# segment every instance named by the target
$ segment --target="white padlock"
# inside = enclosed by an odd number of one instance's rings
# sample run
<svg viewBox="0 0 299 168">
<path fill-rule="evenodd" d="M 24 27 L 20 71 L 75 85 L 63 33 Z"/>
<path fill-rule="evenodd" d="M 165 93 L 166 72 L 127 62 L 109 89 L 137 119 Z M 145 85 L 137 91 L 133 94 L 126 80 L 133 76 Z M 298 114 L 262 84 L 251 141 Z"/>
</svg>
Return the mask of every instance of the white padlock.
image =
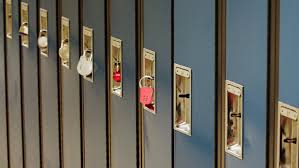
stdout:
<svg viewBox="0 0 299 168">
<path fill-rule="evenodd" d="M 90 75 L 93 71 L 92 54 L 90 50 L 85 50 L 82 56 L 81 56 L 77 66 L 77 70 L 80 75 L 85 76 Z"/>
<path fill-rule="evenodd" d="M 48 45 L 47 30 L 40 30 L 38 41 L 38 44 L 39 48 L 44 49 L 45 47 L 46 49 Z"/>
<path fill-rule="evenodd" d="M 69 58 L 69 47 L 68 40 L 65 40 L 61 42 L 61 45 L 59 49 L 59 55 L 63 62 L 66 63 L 68 62 Z"/>
</svg>

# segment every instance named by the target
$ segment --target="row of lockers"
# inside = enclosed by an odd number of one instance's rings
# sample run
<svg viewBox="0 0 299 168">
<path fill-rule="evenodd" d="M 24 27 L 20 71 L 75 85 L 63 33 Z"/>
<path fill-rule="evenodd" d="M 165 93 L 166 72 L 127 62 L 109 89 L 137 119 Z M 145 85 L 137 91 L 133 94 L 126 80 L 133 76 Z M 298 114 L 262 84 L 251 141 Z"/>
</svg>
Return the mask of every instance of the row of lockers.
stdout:
<svg viewBox="0 0 299 168">
<path fill-rule="evenodd" d="M 299 34 L 299 25 L 297 19 L 299 1 L 260 0 L 111 0 L 4 0 L 0 2 L 0 168 L 122 168 L 224 168 L 298 168 L 299 148 L 298 144 L 299 132 L 298 118 L 299 108 L 299 83 L 297 66 L 299 50 L 296 45 Z"/>
</svg>

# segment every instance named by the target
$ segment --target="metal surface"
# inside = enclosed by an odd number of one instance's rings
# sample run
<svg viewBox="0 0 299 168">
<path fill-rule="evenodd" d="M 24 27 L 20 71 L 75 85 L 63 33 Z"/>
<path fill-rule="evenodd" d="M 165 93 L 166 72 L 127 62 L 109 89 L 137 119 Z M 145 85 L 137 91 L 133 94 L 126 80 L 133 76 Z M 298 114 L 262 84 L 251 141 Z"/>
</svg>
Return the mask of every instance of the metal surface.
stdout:
<svg viewBox="0 0 299 168">
<path fill-rule="evenodd" d="M 123 77 L 122 52 L 123 51 L 122 46 L 122 42 L 121 40 L 114 37 L 111 37 L 110 56 L 110 72 L 111 78 L 110 76 L 111 84 L 111 89 L 112 93 L 120 97 L 122 97 L 123 91 Z M 115 75 L 120 75 L 120 79 L 117 80 L 115 79 L 114 78 Z"/>
<path fill-rule="evenodd" d="M 71 47 L 69 42 L 70 40 L 70 26 L 69 19 L 65 17 L 61 17 L 61 29 L 60 27 L 61 44 L 59 50 L 59 55 L 61 59 L 61 65 L 68 69 L 70 69 L 71 62 L 70 55 L 70 47 Z"/>
<path fill-rule="evenodd" d="M 41 8 L 40 10 L 39 21 L 39 30 L 38 45 L 40 50 L 40 54 L 47 57 L 48 55 L 48 14 L 47 10 Z"/>
<path fill-rule="evenodd" d="M 3 23 L 5 25 L 6 37 L 8 38 L 12 38 L 12 0 L 6 0 L 4 1 L 5 3 L 5 24 Z"/>
<path fill-rule="evenodd" d="M 174 64 L 174 76 L 173 85 L 174 91 L 173 114 L 174 118 L 173 119 L 173 124 L 174 130 L 190 136 L 192 135 L 192 73 L 191 68 L 176 64 Z"/>
<path fill-rule="evenodd" d="M 106 0 L 85 0 L 82 2 L 83 8 L 82 15 L 82 19 L 83 25 L 87 26 L 93 29 L 93 62 L 94 66 L 93 83 L 85 80 L 82 81 L 82 90 L 83 116 L 82 120 L 84 124 L 83 125 L 83 132 L 82 136 L 84 140 L 84 145 L 83 150 L 84 160 L 83 167 L 88 168 L 104 168 L 108 167 L 107 160 L 107 144 L 108 146 L 107 137 L 107 95 L 109 87 L 107 85 L 108 74 L 107 61 L 109 58 L 107 55 L 107 50 L 109 50 L 109 44 L 106 44 L 106 40 L 108 36 L 106 35 L 105 22 L 105 6 Z"/>
<path fill-rule="evenodd" d="M 40 113 L 41 145 L 41 167 L 46 168 L 60 168 L 61 164 L 60 161 L 61 157 L 60 148 L 60 130 L 59 119 L 60 115 L 59 84 L 58 80 L 59 76 L 59 58 L 57 53 L 59 41 L 58 36 L 58 28 L 59 23 L 58 14 L 58 1 L 39 0 L 39 7 L 43 9 L 47 10 L 47 24 L 48 54 L 47 52 L 48 57 L 43 57 L 40 52 L 39 61 L 39 81 Z"/>
<path fill-rule="evenodd" d="M 165 168 L 172 168 L 173 166 L 172 154 L 173 150 L 173 138 L 172 113 L 173 115 L 172 106 L 172 77 L 173 64 L 172 39 L 172 16 L 173 0 L 144 0 L 140 5 L 141 14 L 140 12 L 141 24 L 140 22 L 142 36 L 140 41 L 141 47 L 141 55 L 143 51 L 143 47 L 155 51 L 155 111 L 155 115 L 144 110 L 142 116 L 143 121 L 142 125 L 143 161 L 144 168 L 162 167 Z"/>
<path fill-rule="evenodd" d="M 216 64 L 215 66 L 216 59 L 215 55 L 216 43 L 215 39 L 216 31 L 215 27 L 216 21 L 216 1 L 212 0 L 187 0 L 189 1 L 174 0 L 174 62 L 178 64 L 192 68 L 192 120 L 192 136 L 187 136 L 179 132 L 175 132 L 174 137 L 174 168 L 182 168 L 215 167 L 215 161 L 216 151 L 215 147 L 216 141 L 215 132 L 216 128 L 215 103 L 216 98 L 215 96 L 216 80 L 215 76 Z"/>
<path fill-rule="evenodd" d="M 29 25 L 29 10 L 28 3 L 22 2 L 21 1 L 20 16 L 21 20 L 20 23 L 21 23 L 19 31 L 21 38 L 21 42 L 22 46 L 23 46 L 28 48 L 29 46 L 29 34 L 30 30 Z"/>
<path fill-rule="evenodd" d="M 110 22 L 111 36 L 116 37 L 122 40 L 122 80 L 122 98 L 112 93 L 110 100 L 110 107 L 111 135 L 111 168 L 117 168 L 121 167 L 136 168 L 138 163 L 137 158 L 138 158 L 137 149 L 137 117 L 138 119 L 137 108 L 138 79 L 137 72 L 137 46 L 136 14 L 137 0 L 110 0 Z"/>
<path fill-rule="evenodd" d="M 268 82 L 268 17 L 269 0 L 254 0 L 250 1 L 242 0 L 227 0 L 226 31 L 226 72 L 227 80 L 233 81 L 245 87 L 246 89 L 244 93 L 243 120 L 243 160 L 236 159 L 235 157 L 227 154 L 225 158 L 227 168 L 239 168 L 266 167 L 267 128 L 268 100 L 267 102 L 268 94 L 267 90 Z"/>
<path fill-rule="evenodd" d="M 81 116 L 82 114 L 80 77 L 77 72 L 76 67 L 79 60 L 80 55 L 81 37 L 81 31 L 82 29 L 80 20 L 81 12 L 80 0 L 61 0 L 61 16 L 69 19 L 70 23 L 69 27 L 70 29 L 69 36 L 69 55 L 71 59 L 70 64 L 71 69 L 63 68 L 60 69 L 60 95 L 61 131 L 62 136 L 61 140 L 62 146 L 62 167 L 67 168 L 81 168 L 82 162 L 82 128 L 81 130 L 82 123 Z"/>
<path fill-rule="evenodd" d="M 93 40 L 94 42 L 93 35 L 93 30 L 90 28 L 84 26 L 83 28 L 82 35 L 82 46 L 83 54 L 80 59 L 79 62 L 84 59 L 84 60 L 88 60 L 85 62 L 88 64 L 87 68 L 91 69 L 91 73 L 90 73 L 87 75 L 81 74 L 85 80 L 87 80 L 91 82 L 93 82 L 94 71 L 94 67 L 93 56 L 94 56 L 93 49 Z M 85 58 L 82 58 L 83 57 Z M 84 65 L 83 66 L 84 68 Z"/>
</svg>

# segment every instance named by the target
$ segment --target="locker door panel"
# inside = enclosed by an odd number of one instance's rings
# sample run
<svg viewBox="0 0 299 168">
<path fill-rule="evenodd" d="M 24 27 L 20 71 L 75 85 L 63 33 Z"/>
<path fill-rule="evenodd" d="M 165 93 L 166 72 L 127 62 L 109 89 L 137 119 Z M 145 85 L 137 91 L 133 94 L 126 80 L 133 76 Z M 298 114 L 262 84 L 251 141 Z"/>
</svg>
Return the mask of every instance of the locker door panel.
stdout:
<svg viewBox="0 0 299 168">
<path fill-rule="evenodd" d="M 7 73 L 8 77 L 7 78 L 7 103 L 8 117 L 9 153 L 9 160 L 10 168 L 23 168 L 23 140 L 22 136 L 23 134 L 22 125 L 22 121 L 21 98 L 21 62 L 20 57 L 19 34 L 19 0 L 12 0 L 12 39 L 6 37 L 7 43 L 6 47 Z"/>
<path fill-rule="evenodd" d="M 243 161 L 229 154 L 226 154 L 226 167 L 232 168 L 243 167 L 241 168 L 258 167 L 264 167 L 266 164 L 266 140 L 267 88 L 267 59 L 268 55 L 267 51 L 268 45 L 268 34 L 267 30 L 268 20 L 268 1 L 264 0 L 259 0 L 247 1 L 243 0 L 239 1 L 233 0 L 227 0 L 226 47 L 226 66 L 227 70 L 226 75 L 227 80 L 235 82 L 243 86 L 244 87 L 243 106 Z"/>
<path fill-rule="evenodd" d="M 61 113 L 62 121 L 61 119 L 62 135 L 62 151 L 63 163 L 62 163 L 65 168 L 81 168 L 81 116 L 80 93 L 80 78 L 78 73 L 76 69 L 80 54 L 80 30 L 81 28 L 79 24 L 80 15 L 80 11 L 79 0 L 61 0 L 61 15 L 69 19 L 70 23 L 69 27 L 70 31 L 70 37 L 69 41 L 70 51 L 70 70 L 60 65 L 61 69 L 60 73 L 61 101 Z"/>
<path fill-rule="evenodd" d="M 84 155 L 85 161 L 84 163 L 86 168 L 101 167 L 107 167 L 106 152 L 107 147 L 106 144 L 106 130 L 107 126 L 106 119 L 107 118 L 106 113 L 106 89 L 108 89 L 106 85 L 106 76 L 107 72 L 106 63 L 106 51 L 105 44 L 106 40 L 105 25 L 105 0 L 83 0 L 83 26 L 85 26 L 92 29 L 93 33 L 93 64 L 94 68 L 93 75 L 93 82 L 83 79 L 83 104 L 84 109 L 83 113 L 84 117 Z"/>
<path fill-rule="evenodd" d="M 134 168 L 137 164 L 137 140 L 136 136 L 137 130 L 136 126 L 137 118 L 136 111 L 137 107 L 136 102 L 137 99 L 136 94 L 137 79 L 136 78 L 137 74 L 136 65 L 136 18 L 136 11 L 135 13 L 136 4 L 135 0 L 111 0 L 111 36 L 115 37 L 122 40 L 122 64 L 123 68 L 122 77 L 122 82 L 123 86 L 122 90 L 123 96 L 121 97 L 111 94 L 111 142 L 111 160 L 113 168 L 126 167 Z"/>
<path fill-rule="evenodd" d="M 215 1 L 207 0 L 192 0 L 184 1 L 174 0 L 174 63 L 191 68 L 192 77 L 191 81 L 192 85 L 191 92 L 191 100 L 192 104 L 191 113 L 192 120 L 191 125 L 191 136 L 175 131 L 174 136 L 174 168 L 180 168 L 187 167 L 191 168 L 206 167 L 214 167 L 215 159 L 215 77 Z"/>
<path fill-rule="evenodd" d="M 172 26 L 171 22 L 172 2 L 171 0 L 162 1 L 158 0 L 144 0 L 144 48 L 152 50 L 155 52 L 155 81 L 156 85 L 155 89 L 156 97 L 156 114 L 152 114 L 150 111 L 144 110 L 144 159 L 145 168 L 159 167 L 168 168 L 172 168 L 172 114 L 171 105 L 172 100 L 171 98 L 172 90 L 170 86 L 172 85 L 171 78 L 172 60 L 172 53 L 171 49 L 172 39 Z"/>
<path fill-rule="evenodd" d="M 23 123 L 24 151 L 25 151 L 24 155 L 25 167 L 40 168 L 40 153 L 39 144 L 40 140 L 39 133 L 39 105 L 38 82 L 38 67 L 37 44 L 37 18 L 38 18 L 36 14 L 37 10 L 37 0 L 24 0 L 20 2 L 24 2 L 28 4 L 29 11 L 28 18 L 29 18 L 28 25 L 29 30 L 28 34 L 29 38 L 29 48 L 21 46 L 22 74 L 22 97 Z M 22 11 L 22 3 L 20 11 Z M 21 19 L 22 17 L 22 12 L 21 13 Z M 22 25 L 22 18 L 21 23 Z"/>
<path fill-rule="evenodd" d="M 299 49 L 296 45 L 299 35 L 299 30 L 298 32 L 299 24 L 297 20 L 298 11 L 295 6 L 299 4 L 299 2 L 295 0 L 291 0 L 287 2 L 280 1 L 280 45 L 279 72 L 279 100 L 289 104 L 296 107 L 299 107 L 298 98 L 299 98 L 299 94 L 298 84 L 299 80 L 297 79 L 298 73 L 297 64 L 299 59 L 297 55 L 299 53 Z"/>
<path fill-rule="evenodd" d="M 4 19 L 5 15 L 4 10 L 5 5 L 4 1 L 0 1 L 0 11 L 1 9 L 0 16 L 1 20 L 0 21 L 0 72 L 0 152 L 1 150 L 0 157 L 0 167 L 7 168 L 8 168 L 8 157 L 7 128 L 7 118 L 6 99 L 6 76 L 5 78 L 6 70 L 6 65 L 5 44 L 5 37 L 6 39 L 5 32 L 5 23 Z"/>
<path fill-rule="evenodd" d="M 58 65 L 59 67 L 57 49 L 58 51 L 58 40 L 57 35 L 58 25 L 57 18 L 59 18 L 57 15 L 57 1 L 40 0 L 38 12 L 40 13 L 40 9 L 43 9 L 47 11 L 47 20 L 48 24 L 47 27 L 48 49 L 48 55 L 46 56 L 42 55 L 39 51 L 38 58 L 39 56 L 40 89 L 40 105 L 41 129 L 42 158 L 41 158 L 44 168 L 60 168 L 60 158 L 59 139 L 60 141 L 59 132 L 59 97 L 58 74 L 59 72 Z M 41 26 L 39 24 L 37 29 L 41 30 Z"/>
</svg>

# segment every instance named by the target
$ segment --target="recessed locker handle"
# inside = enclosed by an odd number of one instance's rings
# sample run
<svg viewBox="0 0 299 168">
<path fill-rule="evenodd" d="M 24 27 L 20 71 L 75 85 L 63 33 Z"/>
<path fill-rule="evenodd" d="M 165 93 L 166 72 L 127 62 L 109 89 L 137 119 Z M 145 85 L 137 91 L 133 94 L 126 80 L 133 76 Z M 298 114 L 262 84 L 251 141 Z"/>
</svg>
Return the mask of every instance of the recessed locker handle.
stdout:
<svg viewBox="0 0 299 168">
<path fill-rule="evenodd" d="M 285 144 L 286 143 L 290 143 L 297 144 L 297 138 L 287 138 L 283 140 Z"/>
</svg>

